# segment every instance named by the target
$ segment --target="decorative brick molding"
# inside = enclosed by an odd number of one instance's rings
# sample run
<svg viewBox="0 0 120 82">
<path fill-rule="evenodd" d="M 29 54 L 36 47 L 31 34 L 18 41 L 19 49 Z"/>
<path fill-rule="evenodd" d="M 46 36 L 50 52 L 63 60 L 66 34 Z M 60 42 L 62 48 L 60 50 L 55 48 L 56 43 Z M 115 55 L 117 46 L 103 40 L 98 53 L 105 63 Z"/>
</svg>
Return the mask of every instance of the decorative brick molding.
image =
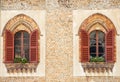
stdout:
<svg viewBox="0 0 120 82">
<path fill-rule="evenodd" d="M 38 64 L 39 63 L 24 63 L 26 64 L 18 63 L 5 63 L 6 69 L 7 67 L 7 72 L 10 73 L 15 73 L 13 72 L 21 73 L 19 72 L 25 73 L 23 72 L 27 73 L 25 72 L 32 72 L 30 73 L 35 72 L 36 72 L 36 71 Z"/>
<path fill-rule="evenodd" d="M 107 71 L 105 72 L 110 71 L 112 72 L 114 65 L 114 63 L 100 62 L 88 62 L 86 63 L 82 63 L 82 68 L 83 66 L 84 71 L 93 72 L 104 72 Z"/>
<path fill-rule="evenodd" d="M 108 31 L 112 29 L 115 29 L 115 27 L 113 23 L 108 17 L 104 15 L 99 13 L 94 13 L 96 14 L 93 14 L 83 21 L 83 22 L 80 27 L 79 31 L 80 33 L 80 29 L 85 29 L 83 30 L 89 31 L 89 30 L 93 25 L 98 23 L 104 27 L 104 30 L 105 28 L 107 32 Z"/>
<path fill-rule="evenodd" d="M 5 30 L 8 29 L 6 30 L 10 30 L 10 31 L 15 33 L 14 30 L 15 32 L 17 28 L 18 30 L 20 29 L 16 27 L 22 24 L 28 29 L 31 31 L 36 30 L 34 29 L 38 29 L 39 30 L 39 34 L 40 32 L 39 27 L 35 21 L 30 17 L 24 14 L 19 14 L 13 17 L 13 18 L 8 21 L 4 28 L 2 35 L 3 35 Z"/>
</svg>

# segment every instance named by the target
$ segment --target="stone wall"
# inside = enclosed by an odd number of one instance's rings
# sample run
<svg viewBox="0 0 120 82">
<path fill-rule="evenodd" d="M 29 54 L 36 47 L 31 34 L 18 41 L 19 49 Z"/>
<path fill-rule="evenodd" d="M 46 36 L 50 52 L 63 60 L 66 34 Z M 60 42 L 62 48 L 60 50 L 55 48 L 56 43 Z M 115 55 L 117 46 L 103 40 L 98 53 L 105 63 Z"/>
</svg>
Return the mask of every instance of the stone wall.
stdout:
<svg viewBox="0 0 120 82">
<path fill-rule="evenodd" d="M 44 9 L 45 7 L 45 0 L 1 0 L 1 6 L 2 10 L 35 10 Z"/>
<path fill-rule="evenodd" d="M 46 41 L 47 45 L 45 46 L 47 46 L 46 57 L 46 81 L 49 82 L 71 82 L 73 81 L 68 78 L 72 77 L 72 63 L 73 65 L 72 58 L 72 15 L 71 11 L 67 10 L 60 10 L 56 9 L 56 10 L 47 11 L 47 22 L 46 26 L 47 26 L 46 32 L 47 36 Z"/>
<path fill-rule="evenodd" d="M 3 29 L 5 24 L 7 23 L 8 19 L 10 19 L 18 14 L 19 14 L 23 13 L 28 15 L 36 21 L 39 26 L 40 29 L 44 29 L 44 31 L 41 31 L 41 39 L 44 39 L 42 40 L 41 41 L 42 45 L 41 45 L 43 49 L 40 49 L 43 51 L 40 56 L 41 57 L 40 62 L 41 65 L 37 68 L 37 73 L 35 74 L 26 75 L 20 74 L 22 75 L 16 74 L 17 75 L 13 74 L 11 76 L 5 71 L 5 67 L 3 63 L 3 39 L 1 35 L 0 40 L 0 59 L 1 57 L 0 64 L 0 69 L 4 69 L 0 71 L 1 75 L 0 82 L 120 82 L 120 78 L 119 74 L 115 75 L 114 74 L 110 76 L 105 75 L 101 77 L 100 75 L 99 78 L 97 74 L 95 77 L 93 73 L 92 75 L 94 76 L 87 75 L 89 76 L 83 74 L 83 71 L 84 72 L 80 66 L 79 60 L 74 60 L 78 62 L 77 67 L 79 73 L 75 76 L 74 75 L 74 70 L 76 70 L 73 65 L 74 59 L 73 60 L 75 53 L 74 55 L 73 48 L 77 49 L 76 48 L 74 44 L 73 45 L 74 36 L 77 36 L 77 30 L 80 25 L 84 19 L 88 17 L 90 15 L 97 12 L 101 13 L 101 12 L 112 19 L 115 26 L 119 29 L 120 20 L 116 19 L 119 17 L 120 19 L 120 14 L 119 10 L 120 6 L 120 0 L 1 0 L 0 9 L 1 7 L 2 14 L 2 18 L 0 18 L 0 20 L 3 19 L 0 23 L 0 33 L 2 34 Z M 119 73 L 119 68 L 117 67 L 116 66 L 119 66 L 119 61 L 117 58 L 117 62 L 118 62 L 115 66 L 115 71 L 113 72 L 118 73 Z M 119 36 L 116 37 L 118 37 L 116 45 L 120 43 L 119 40 L 120 40 Z M 114 8 L 115 10 L 117 7 L 118 11 L 117 12 L 113 12 Z M 88 11 L 78 11 L 80 10 L 90 10 Z M 115 14 L 112 14 L 108 12 L 108 10 L 109 11 Z M 120 32 L 118 29 L 118 34 L 120 34 Z M 119 50 L 118 49 L 117 54 L 119 54 Z M 41 66 L 44 65 L 45 60 L 45 67 Z M 102 10 L 106 9 L 105 10 L 107 11 L 101 11 Z M 41 13 L 41 10 L 43 10 L 43 13 Z M 45 75 L 44 72 L 44 68 L 45 70 Z M 119 55 L 117 55 L 118 59 Z M 119 47 L 116 48 L 120 49 Z M 76 32 L 73 31 L 76 30 Z M 45 57 L 42 56 L 46 55 L 45 56 Z M 1 17 L 1 12 L 0 15 Z"/>
<path fill-rule="evenodd" d="M 1 77 L 0 80 L 0 82 L 45 82 L 45 78 L 43 77 Z"/>
<path fill-rule="evenodd" d="M 74 81 L 72 82 L 120 82 L 120 77 L 105 77 L 107 76 L 101 77 L 93 77 L 88 76 L 84 77 L 74 77 Z"/>
<path fill-rule="evenodd" d="M 93 9 L 91 10 L 96 9 L 103 9 L 116 8 L 120 8 L 120 1 L 118 0 L 58 0 L 58 4 L 62 7 L 70 8 L 77 9 Z"/>
<path fill-rule="evenodd" d="M 74 80 L 72 81 L 70 78 L 69 81 L 60 81 L 56 79 L 56 80 L 46 81 L 44 77 L 2 77 L 0 78 L 0 82 L 120 82 L 120 78 L 119 77 L 89 77 L 89 76 L 88 77 L 74 77 Z M 71 81 L 70 81 L 71 80 Z"/>
<path fill-rule="evenodd" d="M 48 8 L 50 9 L 51 8 L 57 8 L 61 7 L 63 8 L 78 9 L 93 9 L 91 10 L 96 9 L 109 9 L 113 8 L 112 9 L 116 8 L 120 8 L 120 1 L 118 0 L 1 0 L 1 8 L 4 10 L 36 10 Z"/>
</svg>

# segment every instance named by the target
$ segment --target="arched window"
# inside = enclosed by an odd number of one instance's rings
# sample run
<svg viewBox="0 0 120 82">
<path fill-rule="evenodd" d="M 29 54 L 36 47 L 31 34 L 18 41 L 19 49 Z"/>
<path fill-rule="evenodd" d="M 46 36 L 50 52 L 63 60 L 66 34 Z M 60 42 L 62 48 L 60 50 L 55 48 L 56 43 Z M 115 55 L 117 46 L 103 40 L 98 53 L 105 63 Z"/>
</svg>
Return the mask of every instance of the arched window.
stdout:
<svg viewBox="0 0 120 82">
<path fill-rule="evenodd" d="M 105 16 L 99 13 L 95 13 L 97 14 L 94 14 L 90 16 L 82 23 L 80 28 L 79 31 L 79 38 L 80 46 L 79 50 L 80 54 L 80 58 L 81 62 L 90 62 L 92 58 L 94 59 L 98 58 L 99 61 L 99 58 L 102 58 L 104 62 L 115 62 L 116 57 L 115 50 L 115 36 L 116 32 L 115 27 L 111 20 Z"/>
<path fill-rule="evenodd" d="M 90 33 L 90 45 L 89 43 L 90 47 L 90 58 L 95 57 L 105 57 L 105 36 L 104 32 L 97 30 L 93 31 Z"/>
<path fill-rule="evenodd" d="M 30 17 L 24 14 L 19 14 L 17 15 L 8 21 L 7 25 L 6 23 L 4 30 L 3 28 L 3 39 L 4 43 L 3 41 L 4 49 L 4 62 L 6 66 L 8 72 L 14 72 L 12 71 L 16 70 L 16 72 L 23 72 L 23 70 L 25 70 L 29 72 L 33 70 L 35 71 L 33 72 L 35 72 L 39 62 L 40 56 L 40 40 L 41 42 L 40 37 L 40 33 L 41 35 L 39 28 L 39 27 L 35 21 Z M 21 63 L 27 63 L 23 65 L 22 66 L 21 68 Z"/>
<path fill-rule="evenodd" d="M 30 39 L 29 33 L 28 33 L 25 31 L 20 31 L 16 33 L 15 32 L 14 41 L 14 58 L 20 57 L 25 58 L 29 61 L 29 37 Z"/>
</svg>

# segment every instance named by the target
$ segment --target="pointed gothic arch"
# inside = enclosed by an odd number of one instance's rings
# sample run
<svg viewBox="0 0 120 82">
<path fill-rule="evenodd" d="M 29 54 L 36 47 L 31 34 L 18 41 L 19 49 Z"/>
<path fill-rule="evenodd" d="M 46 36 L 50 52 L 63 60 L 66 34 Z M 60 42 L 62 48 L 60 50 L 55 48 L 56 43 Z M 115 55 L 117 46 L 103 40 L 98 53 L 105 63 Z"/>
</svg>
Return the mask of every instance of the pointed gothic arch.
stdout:
<svg viewBox="0 0 120 82">
<path fill-rule="evenodd" d="M 39 62 L 38 57 L 39 59 L 39 55 L 37 55 L 41 52 L 39 50 L 40 46 L 39 45 L 40 43 L 38 42 L 40 38 L 40 31 L 39 27 L 35 21 L 30 17 L 24 14 L 20 14 L 13 17 L 13 18 L 8 21 L 4 28 L 2 33 L 4 42 L 4 52 L 5 50 L 4 55 L 5 53 L 4 58 L 4 62 L 13 62 L 15 58 L 16 53 L 15 50 L 15 35 L 17 32 L 21 32 L 20 41 L 23 43 L 21 43 L 20 47 L 20 51 L 22 51 L 20 52 L 19 56 L 23 57 L 22 56 L 22 54 L 25 54 L 26 52 L 26 51 L 23 51 L 25 47 L 22 44 L 25 44 L 25 41 L 23 41 L 25 35 L 23 34 L 25 33 L 21 31 L 25 31 L 28 32 L 30 37 L 29 38 L 29 51 L 27 51 L 28 55 L 29 53 L 29 62 L 37 62 L 35 63 Z M 24 52 L 25 53 L 22 53 L 21 52 Z"/>
<path fill-rule="evenodd" d="M 117 35 L 117 33 L 116 29 L 112 21 L 106 16 L 100 13 L 96 13 L 94 14 L 93 14 L 84 20 L 81 25 L 79 29 L 78 34 L 79 34 L 81 29 L 84 30 L 89 31 L 89 30 L 91 27 L 93 25 L 97 23 L 98 23 L 104 27 L 104 28 L 107 32 L 111 30 L 114 30 Z"/>
<path fill-rule="evenodd" d="M 36 29 L 37 29 L 40 35 L 40 31 L 39 27 L 35 21 L 30 17 L 24 14 L 19 14 L 15 16 L 8 21 L 4 28 L 2 32 L 2 35 L 4 35 L 5 30 L 8 30 L 12 32 L 16 29 L 16 27 L 22 24 L 25 26 L 26 26 L 27 30 L 28 28 L 30 32 L 31 32 Z M 18 30 L 19 30 L 19 29 L 18 28 Z"/>
</svg>

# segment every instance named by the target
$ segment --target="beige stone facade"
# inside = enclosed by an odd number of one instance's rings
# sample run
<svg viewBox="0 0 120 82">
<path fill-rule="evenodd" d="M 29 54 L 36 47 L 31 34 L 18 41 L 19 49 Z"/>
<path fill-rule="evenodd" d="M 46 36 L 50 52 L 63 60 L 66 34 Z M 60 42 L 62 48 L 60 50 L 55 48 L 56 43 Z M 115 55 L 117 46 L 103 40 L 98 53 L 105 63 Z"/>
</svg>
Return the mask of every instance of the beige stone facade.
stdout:
<svg viewBox="0 0 120 82">
<path fill-rule="evenodd" d="M 120 45 L 119 47 L 120 41 L 120 8 L 120 1 L 118 0 L 1 0 L 0 9 L 0 82 L 54 82 L 120 82 L 120 59 L 119 61 L 120 55 L 119 56 L 120 51 Z M 102 29 L 103 27 L 107 27 L 111 28 L 115 27 L 116 32 L 115 45 L 115 60 L 116 60 L 112 69 L 112 71 L 107 69 L 103 69 L 100 71 L 96 71 L 97 69 L 92 70 L 89 72 L 90 71 L 85 71 L 80 60 L 81 51 L 79 50 L 80 46 L 79 39 L 79 29 L 82 28 L 87 27 L 88 23 L 92 24 L 95 20 L 97 17 L 92 17 L 91 19 L 90 17 L 98 13 L 104 15 L 97 18 L 101 20 L 97 20 L 98 24 L 94 25 L 93 29 Z M 38 41 L 39 43 L 39 53 L 39 62 L 35 72 L 28 71 L 26 72 L 25 73 L 23 69 L 19 72 L 15 70 L 11 71 L 13 72 L 8 72 L 4 62 L 5 58 L 5 49 L 4 32 L 7 28 L 15 33 L 19 30 L 25 30 L 29 32 L 30 32 L 35 29 L 39 29 L 39 37 L 40 37 Z M 90 19 L 86 21 L 84 21 L 88 18 L 90 18 Z"/>
</svg>

